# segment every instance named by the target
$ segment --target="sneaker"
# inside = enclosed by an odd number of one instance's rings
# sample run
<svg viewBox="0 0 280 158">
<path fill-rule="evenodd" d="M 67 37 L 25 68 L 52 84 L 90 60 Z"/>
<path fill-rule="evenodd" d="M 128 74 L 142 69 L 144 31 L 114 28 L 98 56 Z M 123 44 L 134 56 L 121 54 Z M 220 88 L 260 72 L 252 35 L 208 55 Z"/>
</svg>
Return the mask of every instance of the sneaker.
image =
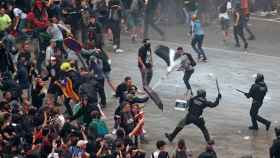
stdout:
<svg viewBox="0 0 280 158">
<path fill-rule="evenodd" d="M 113 49 L 116 50 L 117 49 L 117 45 L 113 45 Z"/>
<path fill-rule="evenodd" d="M 125 52 L 121 49 L 118 49 L 117 48 L 116 53 L 122 53 Z"/>
<path fill-rule="evenodd" d="M 208 61 L 207 58 L 203 58 L 202 61 L 203 62 L 207 62 Z"/>
<path fill-rule="evenodd" d="M 247 128 L 250 130 L 258 130 L 258 127 L 250 126 Z"/>
<path fill-rule="evenodd" d="M 240 44 L 235 44 L 235 47 L 240 47 Z"/>
</svg>

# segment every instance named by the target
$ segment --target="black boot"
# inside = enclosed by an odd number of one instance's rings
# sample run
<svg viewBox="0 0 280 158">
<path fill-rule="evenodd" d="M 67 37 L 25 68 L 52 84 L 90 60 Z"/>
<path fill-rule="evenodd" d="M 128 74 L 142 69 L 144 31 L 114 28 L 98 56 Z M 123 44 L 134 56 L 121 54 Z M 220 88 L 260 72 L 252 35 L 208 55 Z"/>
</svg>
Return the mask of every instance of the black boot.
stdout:
<svg viewBox="0 0 280 158">
<path fill-rule="evenodd" d="M 166 138 L 170 141 L 168 142 L 172 142 L 173 140 L 176 136 L 183 128 L 179 127 L 176 127 L 172 133 L 172 134 L 165 133 Z"/>
<path fill-rule="evenodd" d="M 271 122 L 268 122 L 266 125 L 266 131 L 269 131 L 271 124 Z"/>
</svg>

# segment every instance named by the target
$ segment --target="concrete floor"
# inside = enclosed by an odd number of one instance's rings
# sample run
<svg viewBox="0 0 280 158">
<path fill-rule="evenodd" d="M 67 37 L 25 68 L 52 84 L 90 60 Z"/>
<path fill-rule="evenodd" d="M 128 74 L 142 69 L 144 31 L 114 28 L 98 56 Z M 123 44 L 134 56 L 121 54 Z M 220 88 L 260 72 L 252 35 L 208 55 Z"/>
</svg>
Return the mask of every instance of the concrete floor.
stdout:
<svg viewBox="0 0 280 158">
<path fill-rule="evenodd" d="M 215 79 L 209 75 L 211 73 L 219 79 L 221 90 L 223 97 L 219 106 L 213 109 L 209 109 L 205 110 L 204 117 L 209 131 L 211 135 L 216 142 L 215 148 L 219 157 L 224 158 L 238 158 L 248 154 L 252 154 L 254 158 L 265 158 L 269 157 L 268 150 L 274 137 L 274 127 L 279 125 L 280 119 L 279 115 L 280 89 L 279 78 L 280 67 L 279 47 L 279 35 L 270 36 L 265 34 L 266 28 L 262 22 L 258 27 L 257 40 L 252 42 L 248 54 L 230 46 L 224 48 L 219 41 L 219 36 L 210 28 L 206 35 L 206 46 L 209 48 L 205 50 L 208 56 L 209 62 L 205 63 L 200 63 L 196 66 L 195 71 L 190 81 L 194 90 L 204 87 L 207 91 L 207 99 L 214 100 L 217 94 Z M 161 112 L 150 100 L 145 106 L 145 128 L 149 144 L 142 145 L 142 148 L 146 150 L 148 154 L 155 150 L 155 142 L 160 139 L 166 140 L 164 136 L 164 132 L 171 132 L 179 120 L 184 117 L 185 112 L 177 111 L 174 110 L 174 104 L 176 99 L 182 99 L 185 92 L 185 86 L 182 80 L 183 75 L 182 72 L 173 72 L 162 84 L 155 89 L 158 93 L 164 103 L 164 112 Z M 260 130 L 257 132 L 249 131 L 247 127 L 250 125 L 249 109 L 251 101 L 241 94 L 235 91 L 235 88 L 241 89 L 247 92 L 254 80 L 252 76 L 258 72 L 263 73 L 269 90 L 260 114 L 273 122 L 271 130 L 267 133 L 264 126 L 260 125 Z M 140 74 L 137 65 L 137 50 L 141 44 L 131 44 L 127 37 L 122 37 L 122 47 L 125 51 L 123 54 L 112 54 L 112 79 L 116 84 L 121 82 L 125 76 L 130 75 L 133 79 L 135 84 L 141 87 Z M 191 125 L 186 127 L 178 136 L 173 143 L 168 145 L 168 150 L 172 152 L 179 138 L 184 138 L 187 142 L 188 147 L 192 150 L 195 158 L 205 147 L 205 143 L 201 132 L 196 127 Z M 182 33 L 183 27 L 168 29 L 168 40 L 164 42 L 153 40 L 152 45 L 164 44 L 174 49 L 179 46 L 186 46 L 184 33 Z M 154 55 L 154 76 L 151 85 L 155 84 L 166 72 L 166 65 L 161 59 Z M 116 99 L 109 97 L 113 95 L 108 87 L 107 94 L 109 100 L 109 104 L 105 112 L 107 114 L 110 127 L 112 127 L 113 119 L 112 115 L 117 103 Z M 280 28 L 273 25 L 273 30 L 279 34 Z M 268 54 L 262 50 L 266 49 L 270 50 Z M 195 56 L 192 50 L 188 49 Z M 152 39 L 156 39 L 155 35 Z M 276 43 L 268 42 L 271 41 Z"/>
</svg>

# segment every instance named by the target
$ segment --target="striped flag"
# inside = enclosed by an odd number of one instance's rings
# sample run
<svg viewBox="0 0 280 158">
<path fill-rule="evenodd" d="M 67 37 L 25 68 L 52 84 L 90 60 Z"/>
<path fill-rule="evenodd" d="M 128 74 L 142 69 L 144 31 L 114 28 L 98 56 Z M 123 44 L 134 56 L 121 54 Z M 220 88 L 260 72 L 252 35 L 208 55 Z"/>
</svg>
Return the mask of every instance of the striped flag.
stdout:
<svg viewBox="0 0 280 158">
<path fill-rule="evenodd" d="M 65 96 L 72 99 L 73 100 L 77 102 L 81 99 L 79 98 L 78 94 L 73 90 L 73 84 L 71 79 L 67 78 L 62 82 L 64 83 L 56 82 L 58 81 L 54 82 L 59 86 L 62 91 L 64 95 Z"/>
</svg>

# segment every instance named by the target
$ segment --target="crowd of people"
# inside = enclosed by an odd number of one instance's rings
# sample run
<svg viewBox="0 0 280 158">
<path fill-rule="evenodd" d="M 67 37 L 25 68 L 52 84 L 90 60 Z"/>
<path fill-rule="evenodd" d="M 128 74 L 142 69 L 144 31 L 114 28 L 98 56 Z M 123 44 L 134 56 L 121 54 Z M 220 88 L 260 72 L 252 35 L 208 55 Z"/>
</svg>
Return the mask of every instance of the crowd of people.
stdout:
<svg viewBox="0 0 280 158">
<path fill-rule="evenodd" d="M 7 158 L 99 158 L 103 157 L 122 158 L 143 158 L 150 155 L 139 148 L 139 143 L 145 143 L 144 114 L 141 104 L 149 101 L 149 95 L 139 91 L 130 76 L 125 77 L 123 82 L 116 86 L 111 80 L 110 74 L 111 70 L 111 60 L 105 49 L 106 41 L 111 41 L 114 53 L 122 53 L 120 36 L 122 31 L 129 33 L 132 43 L 143 39 L 143 46 L 139 49 L 138 60 L 138 65 L 141 73 L 144 89 L 147 90 L 152 77 L 152 58 L 148 34 L 148 29 L 151 25 L 161 36 L 163 41 L 166 38 L 164 32 L 155 24 L 154 17 L 160 11 L 156 8 L 165 8 L 160 1 L 126 0 L 1 0 L 0 7 L 0 86 L 1 93 L 0 106 L 0 157 Z M 191 17 L 197 12 L 196 3 L 190 2 L 191 6 L 186 3 L 185 13 L 188 18 L 186 22 L 190 24 L 192 20 L 192 32 L 194 36 L 192 44 L 193 48 L 198 54 L 198 59 L 206 62 L 207 58 L 202 48 L 204 33 L 197 17 Z M 199 158 L 217 158 L 214 147 L 204 123 L 200 118 L 203 108 L 200 113 L 194 118 L 187 116 L 188 122 L 182 121 L 181 126 L 177 127 L 172 134 L 165 134 L 171 142 L 183 126 L 192 123 L 198 126 L 202 131 L 208 144 L 204 152 L 200 153 Z M 193 157 L 191 151 L 186 145 L 185 140 L 179 140 L 176 148 L 170 156 L 166 149 L 166 142 L 160 139 L 156 144 L 156 151 L 151 154 L 151 158 L 188 158 Z M 114 126 L 111 132 L 105 120 L 106 116 L 103 111 L 107 104 L 107 100 L 104 88 L 105 80 L 108 84 L 119 101 L 114 114 Z M 178 56 L 184 56 L 184 81 L 189 92 L 193 95 L 189 80 L 196 64 L 190 54 L 185 53 L 180 46 L 177 50 Z M 279 153 L 279 131 L 276 130 L 277 136 L 276 145 L 271 148 L 272 158 Z M 221 95 L 219 94 L 215 103 L 208 102 L 204 107 L 213 107 L 218 105 Z M 197 98 L 205 99 L 204 91 L 198 91 Z M 190 108 L 195 114 L 197 109 Z"/>
</svg>

